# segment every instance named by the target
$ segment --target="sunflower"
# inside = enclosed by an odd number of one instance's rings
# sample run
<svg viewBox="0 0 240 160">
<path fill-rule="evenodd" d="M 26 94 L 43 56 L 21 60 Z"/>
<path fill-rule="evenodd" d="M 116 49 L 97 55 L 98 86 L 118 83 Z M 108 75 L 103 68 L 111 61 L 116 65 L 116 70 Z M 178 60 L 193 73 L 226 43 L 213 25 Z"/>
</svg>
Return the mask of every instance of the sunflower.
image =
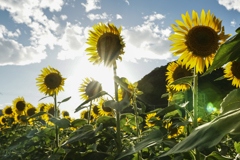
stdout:
<svg viewBox="0 0 240 160">
<path fill-rule="evenodd" d="M 49 66 L 49 70 L 48 68 L 43 68 L 41 76 L 40 74 L 38 79 L 37 77 L 36 79 L 38 84 L 39 83 L 41 84 L 36 85 L 40 87 L 39 90 L 41 92 L 45 94 L 46 95 L 53 95 L 54 93 L 58 94 L 59 91 L 64 91 L 63 87 L 62 87 L 64 84 L 64 80 L 66 80 L 66 78 L 63 78 L 60 72 L 57 70 Z"/>
<path fill-rule="evenodd" d="M 173 85 L 166 85 L 167 93 L 168 91 L 169 95 L 168 101 L 171 102 L 174 94 L 178 92 L 178 91 L 175 90 Z"/>
<path fill-rule="evenodd" d="M 26 122 L 22 121 L 21 116 L 23 115 L 15 114 L 14 118 L 15 122 L 15 124 L 19 122 L 19 123 L 24 124 L 26 124 Z"/>
<path fill-rule="evenodd" d="M 106 100 L 102 98 L 101 98 L 99 102 L 98 108 L 100 108 L 98 110 L 101 116 L 105 116 L 103 115 L 109 116 L 113 116 L 113 109 L 109 107 L 106 107 L 104 104 L 104 103 Z"/>
<path fill-rule="evenodd" d="M 102 89 L 101 82 L 100 84 L 97 80 L 96 82 L 93 78 L 88 79 L 90 78 L 85 78 L 85 80 L 83 80 L 83 84 L 82 82 L 80 89 L 79 87 L 79 92 L 83 94 L 80 95 L 81 99 L 86 100 L 95 95 L 101 91 L 102 91 Z"/>
<path fill-rule="evenodd" d="M 5 116 L 1 116 L 0 119 L 0 124 L 2 125 L 6 125 L 7 124 L 7 120 Z"/>
<path fill-rule="evenodd" d="M 54 118 L 55 114 L 55 105 L 51 103 L 47 104 L 46 112 L 47 110 L 48 114 L 51 114 L 49 115 L 45 114 L 48 116 L 48 119 L 51 118 L 52 115 Z M 58 107 L 57 108 L 58 112 L 58 116 L 56 117 L 59 117 L 60 113 L 60 111 Z M 50 115 L 51 115 L 51 116 L 50 117 Z"/>
<path fill-rule="evenodd" d="M 65 111 L 62 111 L 62 117 L 69 117 L 69 112 Z"/>
<path fill-rule="evenodd" d="M 92 106 L 91 115 L 92 115 L 94 119 L 96 119 L 101 116 L 100 114 L 98 105 L 93 104 L 95 105 Z"/>
<path fill-rule="evenodd" d="M 14 112 L 12 106 L 6 106 L 3 111 L 3 114 L 6 116 L 10 117 L 14 117 Z"/>
<path fill-rule="evenodd" d="M 85 110 L 81 112 L 80 118 L 83 118 L 88 120 L 89 112 L 89 110 L 85 111 L 87 110 Z M 91 124 L 94 119 L 92 115 L 91 114 L 90 122 Z"/>
<path fill-rule="evenodd" d="M 151 127 L 155 126 L 156 121 L 154 122 L 149 122 L 149 121 L 153 116 L 154 118 L 156 114 L 157 113 L 149 113 L 151 114 L 147 114 L 145 121 L 147 126 L 144 127 L 146 128 L 147 127 Z M 157 120 L 161 120 L 159 119 L 161 118 L 157 117 L 156 116 Z"/>
<path fill-rule="evenodd" d="M 123 60 L 122 59 L 121 55 L 125 54 L 124 53 L 123 49 L 125 46 L 125 44 L 121 35 L 121 25 L 119 29 L 116 28 L 113 23 L 105 25 L 106 24 L 100 23 L 102 24 L 95 25 L 95 27 L 93 26 L 94 31 L 90 31 L 89 36 L 90 34 L 90 37 L 86 43 L 92 46 L 88 48 L 84 51 L 91 52 L 86 55 L 92 55 L 89 59 L 90 62 L 93 62 L 94 65 L 99 64 L 103 61 L 105 66 L 112 66 L 117 59 Z"/>
<path fill-rule="evenodd" d="M 44 112 L 46 111 L 46 108 L 47 104 L 43 103 L 39 103 L 37 109 L 38 107 L 38 111 L 41 112 L 41 111 Z"/>
<path fill-rule="evenodd" d="M 178 61 L 174 62 L 172 62 L 168 64 L 167 69 L 166 76 L 167 76 L 166 80 L 168 85 L 175 81 L 175 80 L 188 76 L 192 76 L 192 74 L 191 70 L 185 68 L 182 64 L 182 62 Z M 190 89 L 190 86 L 187 84 L 180 84 L 176 85 L 172 85 L 173 89 L 177 91 L 184 90 L 182 91 Z"/>
<path fill-rule="evenodd" d="M 223 27 L 221 27 L 222 19 L 221 21 L 212 14 L 210 16 L 210 9 L 206 15 L 203 9 L 201 13 L 200 21 L 197 13 L 193 9 L 192 16 L 192 21 L 187 11 L 186 13 L 186 17 L 183 13 L 182 16 L 184 23 L 182 21 L 176 20 L 177 25 L 172 25 L 173 31 L 174 29 L 175 34 L 170 35 L 169 39 L 175 42 L 170 46 L 174 46 L 169 50 L 173 52 L 174 56 L 182 54 L 179 58 L 188 69 L 188 67 L 192 68 L 196 65 L 196 72 L 203 73 L 205 65 L 207 70 L 210 64 L 211 65 L 216 52 L 221 44 L 225 42 L 227 38 L 231 37 L 231 34 L 225 35 L 224 25 Z"/>
<path fill-rule="evenodd" d="M 26 106 L 27 104 L 26 115 L 30 117 L 31 116 L 37 113 L 38 112 L 36 106 L 35 108 L 32 104 L 28 103 L 27 102 Z"/>
<path fill-rule="evenodd" d="M 172 122 L 168 123 L 168 125 L 165 121 L 164 124 L 165 122 L 165 128 L 168 129 L 169 133 L 170 131 L 170 135 L 168 137 L 169 139 L 174 138 L 183 133 L 184 126 L 176 127 L 177 128 L 172 128 L 171 124 L 172 126 Z"/>
<path fill-rule="evenodd" d="M 118 98 L 120 102 L 126 95 L 127 95 L 129 99 L 133 96 L 134 87 L 132 83 L 130 82 L 125 78 L 121 78 L 122 81 L 124 86 L 123 87 L 121 86 L 118 91 Z M 128 90 L 128 91 L 126 90 L 127 88 Z M 129 91 L 131 92 L 128 92 Z"/>
<path fill-rule="evenodd" d="M 26 108 L 26 103 L 23 97 L 19 98 L 21 97 L 16 98 L 13 102 L 13 108 L 16 113 L 21 115 L 22 114 L 25 112 Z"/>
<path fill-rule="evenodd" d="M 228 80 L 232 80 L 232 85 L 235 86 L 237 87 L 235 88 L 240 88 L 240 62 L 234 61 L 232 62 L 230 62 L 225 66 L 224 71 L 225 75 L 224 73 L 224 77 L 229 78 Z"/>
</svg>

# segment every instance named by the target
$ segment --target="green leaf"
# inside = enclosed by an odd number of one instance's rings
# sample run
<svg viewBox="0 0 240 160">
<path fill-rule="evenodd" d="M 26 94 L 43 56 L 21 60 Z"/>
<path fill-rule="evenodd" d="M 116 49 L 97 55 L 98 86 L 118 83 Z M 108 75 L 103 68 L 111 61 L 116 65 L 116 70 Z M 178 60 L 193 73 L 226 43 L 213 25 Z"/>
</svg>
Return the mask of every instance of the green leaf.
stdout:
<svg viewBox="0 0 240 160">
<path fill-rule="evenodd" d="M 87 120 L 85 119 L 77 119 L 75 120 L 71 123 L 72 128 L 73 127 L 80 127 L 86 124 L 87 124 Z"/>
<path fill-rule="evenodd" d="M 162 94 L 161 98 L 164 98 L 169 96 L 169 93 L 166 93 Z"/>
<path fill-rule="evenodd" d="M 206 157 L 205 156 L 205 160 L 229 160 L 233 158 L 230 158 L 223 156 L 219 153 L 215 151 L 213 152 L 209 155 Z"/>
<path fill-rule="evenodd" d="M 121 88 L 122 88 L 128 92 L 131 93 L 131 92 L 128 88 L 126 80 L 127 81 L 128 81 L 125 77 L 119 78 L 118 76 L 114 76 L 114 81 L 119 84 Z"/>
<path fill-rule="evenodd" d="M 240 142 L 235 142 L 234 145 L 234 147 L 237 153 L 240 154 Z"/>
<path fill-rule="evenodd" d="M 109 94 L 105 91 L 100 91 L 99 93 L 91 97 L 85 101 L 76 108 L 74 113 L 75 113 L 81 110 L 83 105 L 84 105 L 95 99 L 107 94 L 108 96 Z"/>
<path fill-rule="evenodd" d="M 63 129 L 70 127 L 70 121 L 69 120 L 64 118 L 65 119 L 58 119 L 54 117 L 52 118 L 50 118 L 49 121 L 50 121 L 56 125 L 60 128 L 64 128 Z"/>
<path fill-rule="evenodd" d="M 38 130 L 36 129 L 34 129 L 30 131 L 26 136 L 27 138 L 31 138 L 35 135 L 34 134 L 38 132 Z"/>
<path fill-rule="evenodd" d="M 194 77 L 196 77 L 196 75 L 193 76 L 188 76 L 181 78 L 180 78 L 176 80 L 170 84 L 169 85 L 186 84 L 187 84 L 191 86 L 192 89 L 192 82 Z"/>
<path fill-rule="evenodd" d="M 128 150 L 119 154 L 116 158 L 116 160 L 120 159 L 126 156 L 131 155 L 138 152 L 143 149 L 148 147 L 153 146 L 157 144 L 160 144 L 162 142 L 163 132 L 162 134 L 161 130 L 155 130 L 150 133 L 150 134 L 145 137 L 142 137 L 145 139 L 143 140 L 135 145 L 136 146 L 133 146 Z"/>
<path fill-rule="evenodd" d="M 50 97 L 54 97 L 52 96 L 44 96 L 46 97 L 42 97 L 39 101 L 43 100 L 44 99 Z"/>
<path fill-rule="evenodd" d="M 98 127 L 101 123 L 103 126 L 103 128 L 114 126 L 112 127 L 116 127 L 116 119 L 114 117 L 108 116 L 102 116 L 100 117 L 99 117 L 96 123 L 96 124 Z"/>
<path fill-rule="evenodd" d="M 25 136 L 22 137 L 18 138 L 16 141 L 12 142 L 8 148 L 7 147 L 7 151 L 8 149 L 9 151 L 19 147 L 20 146 L 26 141 L 30 139 Z"/>
<path fill-rule="evenodd" d="M 66 98 L 60 102 L 57 103 L 62 103 L 67 101 L 71 99 L 71 95 L 70 97 Z"/>
<path fill-rule="evenodd" d="M 178 109 L 182 108 L 178 105 L 174 104 L 172 105 L 171 105 L 163 109 L 158 111 L 156 115 L 156 117 L 164 115 L 177 109 Z"/>
<path fill-rule="evenodd" d="M 116 100 L 105 101 L 104 104 L 106 107 L 109 107 L 116 110 L 116 111 L 120 112 L 126 107 L 130 104 L 131 101 L 129 100 L 128 96 L 125 96 L 123 100 L 118 102 L 114 101 Z"/>
<path fill-rule="evenodd" d="M 96 130 L 89 130 L 89 126 L 87 131 L 85 128 L 85 126 L 84 126 L 78 130 L 75 131 L 75 133 L 77 132 L 79 134 L 76 134 L 75 135 L 71 137 L 64 143 L 61 145 L 63 146 L 67 144 L 69 144 L 73 143 L 77 141 L 80 141 L 85 139 L 89 139 L 95 137 L 98 131 L 101 131 L 103 129 L 103 125 L 101 123 Z"/>
<path fill-rule="evenodd" d="M 226 134 L 231 132 L 232 130 L 238 126 L 238 124 L 233 122 L 237 122 L 240 121 L 240 108 L 234 110 L 232 110 L 222 115 L 217 117 L 210 122 L 202 125 L 193 130 L 193 131 L 189 136 L 169 150 L 168 152 L 162 154 L 158 157 L 163 157 L 169 155 L 179 153 L 186 152 L 195 148 L 196 148 L 200 151 L 203 149 L 212 147 L 218 144 Z"/>
<path fill-rule="evenodd" d="M 34 118 L 40 116 L 44 114 L 48 114 L 45 112 L 41 111 L 29 117 L 30 118 Z"/>
<path fill-rule="evenodd" d="M 140 104 L 141 108 L 141 112 L 140 110 L 139 114 L 144 114 L 146 110 L 146 106 L 145 106 L 143 102 L 142 104 L 142 102 L 137 100 L 137 103 Z"/>
<path fill-rule="evenodd" d="M 220 47 L 215 56 L 212 64 L 208 69 L 202 76 L 204 76 L 210 73 L 216 69 L 220 68 L 221 67 L 225 64 L 232 61 L 239 60 L 240 60 L 239 54 L 240 52 L 240 33 L 238 28 L 236 31 L 238 34 L 232 37 L 220 46 Z"/>
<path fill-rule="evenodd" d="M 223 76 L 220 77 L 214 80 L 215 81 L 222 80 L 226 78 Z"/>
<path fill-rule="evenodd" d="M 238 109 L 240 105 L 240 87 L 239 89 L 235 89 L 232 91 L 225 97 L 220 105 L 221 107 L 221 114 L 223 114 L 229 111 L 236 109 Z"/>
<path fill-rule="evenodd" d="M 91 160 L 103 160 L 107 157 L 111 156 L 111 155 L 104 152 L 95 151 L 89 150 L 82 154 L 84 156 L 81 156 L 82 159 Z"/>
</svg>

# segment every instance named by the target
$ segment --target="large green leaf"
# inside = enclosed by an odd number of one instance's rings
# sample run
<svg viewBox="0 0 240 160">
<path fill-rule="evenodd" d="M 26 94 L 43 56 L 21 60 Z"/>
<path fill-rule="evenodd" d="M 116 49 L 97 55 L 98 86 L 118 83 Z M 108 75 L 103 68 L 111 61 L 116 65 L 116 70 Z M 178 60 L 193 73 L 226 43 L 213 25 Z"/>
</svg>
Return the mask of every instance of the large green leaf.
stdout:
<svg viewBox="0 0 240 160">
<path fill-rule="evenodd" d="M 110 127 L 111 126 L 116 127 L 116 119 L 114 117 L 108 116 L 103 116 L 99 117 L 96 123 L 97 126 L 101 124 L 102 122 L 103 128 Z"/>
<path fill-rule="evenodd" d="M 120 112 L 126 107 L 130 104 L 131 101 L 130 100 L 128 97 L 129 96 L 125 96 L 122 101 L 116 102 L 115 100 L 105 101 L 104 104 L 106 107 L 109 107 L 116 110 L 116 111 Z"/>
<path fill-rule="evenodd" d="M 192 89 L 192 82 L 194 77 L 196 77 L 196 75 L 194 76 L 188 76 L 181 78 L 180 78 L 176 80 L 170 84 L 169 85 L 186 84 L 187 84 L 191 86 Z"/>
<path fill-rule="evenodd" d="M 230 160 L 233 158 L 230 158 L 226 157 L 215 151 L 213 152 L 204 159 L 207 160 Z"/>
<path fill-rule="evenodd" d="M 120 159 L 126 156 L 131 155 L 138 152 L 143 149 L 157 144 L 161 143 L 162 141 L 163 134 L 161 130 L 155 130 L 150 133 L 150 134 L 145 137 L 142 137 L 145 139 L 143 140 L 135 145 L 136 146 L 133 146 L 128 150 L 119 154 L 116 158 L 116 160 Z"/>
<path fill-rule="evenodd" d="M 99 93 L 91 97 L 85 101 L 76 108 L 74 113 L 75 113 L 81 110 L 82 108 L 81 107 L 86 104 L 95 99 L 107 94 L 108 96 L 109 94 L 105 91 L 100 91 Z"/>
<path fill-rule="evenodd" d="M 58 119 L 54 117 L 52 118 L 50 118 L 49 121 L 50 121 L 56 125 L 60 128 L 64 128 L 63 129 L 70 127 L 70 121 L 69 120 L 64 118 L 65 119 Z"/>
<path fill-rule="evenodd" d="M 232 91 L 225 97 L 220 105 L 221 107 L 221 114 L 223 114 L 231 110 L 238 109 L 240 105 L 240 89 L 235 89 Z"/>
<path fill-rule="evenodd" d="M 208 69 L 202 76 L 204 76 L 210 73 L 216 69 L 217 69 L 221 67 L 225 64 L 232 61 L 239 60 L 240 60 L 240 32 L 239 28 L 235 31 L 239 34 L 237 34 L 228 40 L 223 44 L 220 47 L 215 56 L 212 64 Z"/>
<path fill-rule="evenodd" d="M 34 118 L 40 116 L 44 114 L 48 114 L 45 112 L 41 111 L 29 117 L 30 118 Z"/>
<path fill-rule="evenodd" d="M 163 109 L 158 111 L 156 115 L 156 117 L 167 114 L 168 113 L 178 109 L 184 108 L 188 103 L 183 103 L 185 104 L 181 104 L 181 106 L 176 104 L 171 105 Z"/>
<path fill-rule="evenodd" d="M 98 131 L 101 131 L 103 129 L 103 125 L 101 124 L 94 130 L 85 130 L 85 128 L 84 128 L 85 126 L 83 127 L 79 130 L 75 131 L 75 133 L 78 132 L 78 134 L 76 134 L 68 139 L 65 143 L 62 144 L 62 146 L 67 145 L 65 144 L 70 144 L 75 142 L 78 141 L 85 139 L 87 139 L 95 137 Z M 82 129 L 82 132 L 79 131 Z"/>
<path fill-rule="evenodd" d="M 74 120 L 72 123 L 71 121 L 71 126 L 76 127 L 80 127 L 86 124 L 87 124 L 87 120 L 85 119 L 78 119 Z"/>
<path fill-rule="evenodd" d="M 107 157 L 111 156 L 111 155 L 104 152 L 95 151 L 90 150 L 86 151 L 84 154 L 83 152 L 81 157 L 82 159 L 91 160 L 103 160 Z"/>
<path fill-rule="evenodd" d="M 218 144 L 227 133 L 230 133 L 234 131 L 239 125 L 239 124 L 234 122 L 240 122 L 240 102 L 237 101 L 237 98 L 239 98 L 239 89 L 237 89 L 233 91 L 228 95 L 226 97 L 221 105 L 224 110 L 225 108 L 225 111 L 217 117 L 210 122 L 202 125 L 196 128 L 189 136 L 169 150 L 169 151 L 161 155 L 160 156 L 160 157 L 167 156 L 167 155 L 179 153 L 186 152 L 195 148 L 201 150 L 203 149 L 212 147 Z"/>
</svg>

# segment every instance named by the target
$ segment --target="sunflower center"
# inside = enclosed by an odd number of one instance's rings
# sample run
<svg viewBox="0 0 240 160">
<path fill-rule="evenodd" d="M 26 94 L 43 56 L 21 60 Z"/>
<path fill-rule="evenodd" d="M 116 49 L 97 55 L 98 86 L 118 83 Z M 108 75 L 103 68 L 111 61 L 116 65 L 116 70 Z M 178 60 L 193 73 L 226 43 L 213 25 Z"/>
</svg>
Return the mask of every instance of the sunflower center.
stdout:
<svg viewBox="0 0 240 160">
<path fill-rule="evenodd" d="M 69 113 L 68 112 L 64 112 L 63 115 L 64 117 L 69 116 Z"/>
<path fill-rule="evenodd" d="M 180 78 L 182 78 L 188 76 L 192 76 L 192 74 L 190 70 L 188 70 L 180 65 L 174 70 L 174 72 L 172 76 L 174 81 Z"/>
<path fill-rule="evenodd" d="M 93 108 L 93 112 L 97 115 L 99 114 L 98 107 L 95 105 Z"/>
<path fill-rule="evenodd" d="M 91 81 L 86 87 L 85 92 L 88 97 L 91 97 L 95 95 L 101 91 L 102 89 L 102 88 L 101 84 L 97 81 Z"/>
<path fill-rule="evenodd" d="M 49 112 L 53 117 L 54 115 L 54 107 L 52 107 L 48 110 L 48 114 Z"/>
<path fill-rule="evenodd" d="M 231 70 L 234 76 L 238 79 L 240 79 L 240 62 L 234 61 L 233 60 Z"/>
<path fill-rule="evenodd" d="M 110 64 L 114 62 L 117 58 L 121 51 L 122 46 L 121 41 L 118 35 L 116 35 L 112 33 L 105 33 L 98 39 L 97 46 L 97 50 L 99 55 L 102 60 L 103 58 L 104 63 L 106 64 Z"/>
<path fill-rule="evenodd" d="M 178 133 L 178 128 L 172 128 L 171 126 L 168 128 L 171 135 L 174 135 Z"/>
<path fill-rule="evenodd" d="M 84 114 L 84 118 L 87 119 L 88 119 L 88 116 L 89 112 L 85 112 Z"/>
<path fill-rule="evenodd" d="M 27 110 L 27 115 L 30 116 L 34 115 L 36 112 L 36 108 L 31 108 Z"/>
<path fill-rule="evenodd" d="M 44 111 L 45 105 L 40 107 L 40 111 Z"/>
<path fill-rule="evenodd" d="M 106 107 L 103 105 L 102 104 L 102 109 L 106 112 L 111 112 L 113 110 L 109 107 Z"/>
<path fill-rule="evenodd" d="M 217 34 L 213 28 L 206 26 L 196 26 L 189 30 L 189 31 L 187 35 L 186 36 L 186 42 L 185 42 L 188 48 L 194 55 L 202 57 L 206 57 L 217 51 L 218 47 L 218 41 L 219 39 Z"/>
<path fill-rule="evenodd" d="M 50 89 L 55 89 L 59 87 L 61 85 L 62 79 L 60 75 L 56 73 L 51 73 L 47 75 L 44 80 L 44 84 Z"/>
<path fill-rule="evenodd" d="M 24 101 L 18 101 L 16 104 L 16 109 L 17 107 L 18 111 L 23 111 L 25 109 L 25 105 Z"/>
<path fill-rule="evenodd" d="M 5 113 L 9 115 L 13 113 L 12 108 L 7 108 L 5 112 Z"/>
</svg>

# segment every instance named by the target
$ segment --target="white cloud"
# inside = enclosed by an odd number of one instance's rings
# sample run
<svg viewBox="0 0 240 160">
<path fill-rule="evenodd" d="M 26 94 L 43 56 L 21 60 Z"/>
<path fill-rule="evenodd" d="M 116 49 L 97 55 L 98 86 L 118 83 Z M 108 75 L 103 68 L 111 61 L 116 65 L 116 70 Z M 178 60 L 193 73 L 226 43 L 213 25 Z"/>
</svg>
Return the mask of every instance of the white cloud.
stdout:
<svg viewBox="0 0 240 160">
<path fill-rule="evenodd" d="M 37 63 L 41 62 L 41 60 L 46 58 L 46 54 L 43 50 L 42 48 L 38 48 L 31 46 L 24 46 L 14 40 L 0 38 L 0 63 L 1 67 L 3 65 L 24 65 L 32 63 Z"/>
<path fill-rule="evenodd" d="M 239 13 L 240 11 L 240 0 L 218 0 L 218 3 L 221 5 L 225 6 L 227 9 L 228 10 L 229 10 L 233 9 L 238 11 Z"/>
<path fill-rule="evenodd" d="M 107 13 L 105 12 L 101 14 L 88 14 L 87 17 L 92 21 L 98 19 L 96 20 L 103 19 L 108 19 L 108 21 L 111 21 L 113 17 L 110 13 L 110 15 L 105 14 Z"/>
<path fill-rule="evenodd" d="M 235 19 L 234 19 L 230 22 L 231 24 L 231 26 L 235 27 L 236 23 Z"/>
<path fill-rule="evenodd" d="M 84 28 L 79 25 L 81 24 L 72 24 L 68 22 L 63 34 L 59 41 L 56 43 L 63 48 L 62 49 L 58 54 L 58 59 L 64 60 L 65 59 L 72 59 L 78 56 L 81 56 L 81 52 L 82 53 L 86 52 L 84 51 L 86 47 L 85 43 L 87 39 L 87 32 L 89 31 L 85 31 L 89 28 Z"/>
<path fill-rule="evenodd" d="M 122 16 L 118 14 L 116 15 L 116 19 L 122 19 Z"/>
<path fill-rule="evenodd" d="M 125 2 L 129 5 L 130 4 L 128 0 L 125 0 Z"/>
<path fill-rule="evenodd" d="M 62 7 L 64 3 L 63 0 L 41 0 L 40 5 L 41 8 L 49 8 L 49 9 L 51 12 L 58 11 L 58 12 L 61 11 Z"/>
<path fill-rule="evenodd" d="M 67 15 L 62 15 L 60 16 L 62 20 L 66 20 L 68 18 Z"/>
<path fill-rule="evenodd" d="M 8 31 L 5 26 L 1 25 L 0 26 L 0 38 L 4 38 L 4 36 L 9 38 L 18 37 L 20 37 L 18 36 L 22 34 L 21 33 L 19 29 L 18 29 L 14 32 Z"/>
<path fill-rule="evenodd" d="M 166 38 L 170 36 L 171 31 L 170 27 L 164 28 L 159 29 L 159 26 L 154 23 L 144 23 L 144 24 L 129 28 L 130 29 L 124 29 L 122 32 L 123 37 L 126 44 L 125 51 L 125 55 L 124 53 L 123 59 L 127 61 L 136 62 L 136 60 L 144 58 L 151 59 L 162 59 L 169 60 L 172 56 L 171 52 L 169 50 L 169 45 L 172 43 Z"/>
<path fill-rule="evenodd" d="M 98 9 L 102 9 L 100 8 L 102 7 L 97 5 L 100 3 L 100 0 L 87 0 L 87 3 L 86 4 L 82 3 L 80 4 L 83 5 L 85 7 L 86 11 L 87 12 L 88 12 L 92 10 Z"/>
<path fill-rule="evenodd" d="M 149 22 L 151 22 L 156 20 L 160 20 L 164 18 L 165 18 L 165 16 L 161 14 L 157 14 L 155 11 L 153 15 L 149 15 L 148 17 L 148 15 L 143 17 L 143 19 L 145 19 Z"/>
</svg>

